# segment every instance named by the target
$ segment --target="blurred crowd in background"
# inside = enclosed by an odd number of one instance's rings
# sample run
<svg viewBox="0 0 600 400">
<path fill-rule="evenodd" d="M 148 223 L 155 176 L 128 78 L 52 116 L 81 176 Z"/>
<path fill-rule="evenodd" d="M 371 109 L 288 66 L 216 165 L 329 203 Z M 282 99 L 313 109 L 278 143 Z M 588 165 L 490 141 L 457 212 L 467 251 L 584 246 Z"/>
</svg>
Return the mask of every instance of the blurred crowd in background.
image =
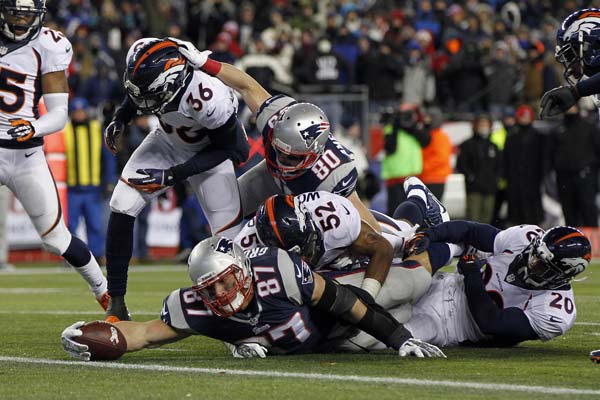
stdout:
<svg viewBox="0 0 600 400">
<path fill-rule="evenodd" d="M 322 107 L 329 113 L 335 136 L 355 153 L 360 174 L 359 194 L 382 212 L 392 208 L 403 198 L 402 183 L 406 176 L 417 175 L 441 197 L 447 177 L 454 171 L 464 174 L 468 219 L 498 224 L 545 222 L 542 194 L 545 190 L 561 203 L 567 225 L 597 226 L 597 155 L 600 149 L 596 113 L 576 108 L 567 117 L 542 126 L 534 122 L 541 94 L 563 82 L 561 67 L 554 60 L 555 32 L 561 20 L 583 6 L 600 7 L 600 1 L 561 0 L 475 1 L 416 0 L 412 1 L 368 0 L 295 1 L 291 0 L 247 1 L 217 0 L 57 0 L 48 2 L 47 26 L 63 31 L 73 44 L 74 58 L 69 70 L 70 97 L 79 101 L 73 111 L 84 109 L 87 118 L 105 125 L 124 95 L 121 79 L 129 46 L 138 38 L 172 36 L 193 42 L 200 49 L 211 49 L 213 59 L 234 64 L 249 73 L 272 93 L 288 93 L 310 101 L 310 93 L 345 93 L 368 88 L 368 120 L 360 120 L 343 105 Z M 181 253 L 209 233 L 204 219 L 185 217 L 202 213 L 183 185 L 177 188 L 177 204 L 183 208 Z M 103 163 L 115 163 L 115 168 L 98 187 L 97 192 L 110 192 L 119 170 L 150 128 L 148 117 L 138 118 L 130 127 L 117 158 L 103 158 Z M 461 144 L 451 142 L 441 126 L 447 121 L 472 121 L 472 137 Z M 240 168 L 240 173 L 259 162 L 263 154 L 260 135 L 251 117 L 245 120 L 252 146 L 251 159 Z M 143 215 L 138 218 L 141 229 L 138 257 L 145 258 Z M 508 211 L 500 211 L 507 201 Z"/>
</svg>

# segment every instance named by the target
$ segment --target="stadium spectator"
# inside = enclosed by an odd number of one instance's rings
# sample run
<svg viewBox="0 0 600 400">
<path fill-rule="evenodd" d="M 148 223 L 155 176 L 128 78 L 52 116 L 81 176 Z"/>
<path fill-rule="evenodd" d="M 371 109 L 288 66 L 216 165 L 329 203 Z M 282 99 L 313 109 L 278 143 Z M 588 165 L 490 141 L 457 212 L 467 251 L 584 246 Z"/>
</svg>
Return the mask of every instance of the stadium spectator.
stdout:
<svg viewBox="0 0 600 400">
<path fill-rule="evenodd" d="M 507 184 L 508 218 L 510 224 L 540 224 L 544 219 L 544 213 L 542 205 L 542 182 L 548 166 L 547 147 L 545 137 L 533 126 L 534 114 L 532 107 L 528 105 L 520 105 L 516 112 L 517 127 L 514 134 L 509 135 L 506 139 L 504 150 L 504 174 Z"/>
<path fill-rule="evenodd" d="M 424 128 L 430 132 L 431 140 L 429 144 L 422 149 L 423 168 L 422 173 L 418 176 L 438 199 L 442 199 L 445 187 L 446 179 L 452 172 L 450 160 L 452 152 L 452 145 L 448 136 L 441 127 L 443 122 L 443 115 L 439 109 L 431 109 L 424 113 Z"/>
<path fill-rule="evenodd" d="M 494 200 L 498 182 L 502 173 L 502 160 L 500 152 L 495 144 L 491 142 L 490 137 L 492 126 L 492 121 L 488 114 L 480 114 L 472 123 L 473 136 L 461 144 L 456 166 L 456 170 L 464 175 L 467 196 L 466 207 L 466 220 L 487 223 L 491 222 L 494 205 Z"/>
<path fill-rule="evenodd" d="M 432 103 L 435 97 L 435 79 L 428 59 L 424 58 L 423 52 L 418 42 L 411 40 L 407 45 L 408 54 L 404 68 L 402 84 L 402 103 L 406 103 L 415 104 L 420 107 L 428 105 Z"/>
<path fill-rule="evenodd" d="M 490 139 L 498 148 L 501 152 L 503 151 L 507 136 L 513 134 L 515 129 L 516 123 L 514 110 L 510 109 L 506 109 L 502 119 L 500 127 L 492 132 Z M 506 205 L 506 180 L 503 175 L 498 183 L 498 187 L 496 192 L 494 204 L 494 210 L 491 224 L 498 228 L 502 229 L 506 227 L 506 214 L 501 215 L 503 205 Z"/>
<path fill-rule="evenodd" d="M 596 203 L 596 195 L 598 191 L 598 156 L 600 152 L 600 137 L 597 131 L 597 125 L 591 123 L 581 116 L 579 108 L 576 104 L 566 112 L 562 123 L 553 133 L 551 140 L 551 155 L 556 176 L 559 199 L 565 219 L 565 224 L 571 226 L 598 226 L 598 209 Z"/>
<path fill-rule="evenodd" d="M 487 90 L 487 95 L 488 109 L 492 117 L 496 119 L 501 117 L 512 107 L 511 105 L 518 93 L 522 80 L 517 66 L 513 61 L 508 45 L 503 41 L 499 41 L 494 44 L 491 59 L 484 65 L 484 71 L 488 83 Z"/>
</svg>

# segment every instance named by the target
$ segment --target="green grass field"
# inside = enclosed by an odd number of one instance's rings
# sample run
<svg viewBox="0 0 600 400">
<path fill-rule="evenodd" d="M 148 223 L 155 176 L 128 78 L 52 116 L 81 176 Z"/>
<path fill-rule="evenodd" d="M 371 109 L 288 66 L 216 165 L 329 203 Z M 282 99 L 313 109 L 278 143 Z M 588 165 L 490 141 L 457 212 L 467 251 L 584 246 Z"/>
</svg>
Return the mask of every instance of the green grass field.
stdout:
<svg viewBox="0 0 600 400">
<path fill-rule="evenodd" d="M 574 283 L 578 315 L 576 326 L 564 336 L 547 343 L 531 342 L 509 349 L 445 348 L 448 359 L 438 360 L 399 359 L 393 351 L 368 354 L 316 355 L 273 357 L 261 360 L 237 360 L 232 358 L 221 343 L 205 338 L 195 337 L 160 348 L 125 355 L 121 360 L 109 363 L 84 363 L 71 361 L 60 345 L 60 331 L 75 321 L 101 319 L 103 315 L 79 276 L 63 268 L 21 268 L 15 273 L 0 273 L 0 395 L 0 399 L 211 399 L 239 398 L 244 399 L 405 399 L 425 398 L 446 399 L 469 399 L 600 398 L 600 366 L 589 362 L 588 351 L 600 347 L 600 265 L 593 265 L 585 281 Z M 186 270 L 179 266 L 131 268 L 128 296 L 128 304 L 136 321 L 157 318 L 164 297 L 172 290 L 188 283 Z"/>
</svg>

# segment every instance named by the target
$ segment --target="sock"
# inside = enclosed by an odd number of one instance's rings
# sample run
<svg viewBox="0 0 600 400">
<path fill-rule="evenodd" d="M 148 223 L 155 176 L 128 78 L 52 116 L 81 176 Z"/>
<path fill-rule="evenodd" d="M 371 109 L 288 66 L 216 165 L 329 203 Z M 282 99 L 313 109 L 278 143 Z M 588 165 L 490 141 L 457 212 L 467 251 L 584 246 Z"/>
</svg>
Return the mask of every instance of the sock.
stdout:
<svg viewBox="0 0 600 400">
<path fill-rule="evenodd" d="M 108 284 L 108 291 L 111 297 L 120 296 L 124 296 L 126 292 L 128 275 L 128 268 L 133 249 L 133 233 L 135 218 L 124 214 L 112 212 L 109 219 L 106 243 L 107 272 Z"/>
<path fill-rule="evenodd" d="M 460 256 L 464 253 L 464 246 L 462 245 L 451 243 L 447 243 L 447 244 L 449 247 L 451 255 L 452 258 Z"/>
<path fill-rule="evenodd" d="M 418 224 L 420 227 L 424 227 L 424 218 L 426 210 L 426 204 L 424 200 L 417 196 L 413 196 L 408 198 L 399 205 L 396 209 L 393 214 L 393 219 L 403 219 L 408 221 L 414 225 Z M 419 190 L 413 190 L 411 192 L 416 192 Z M 421 189 L 420 191 L 424 193 Z"/>
<path fill-rule="evenodd" d="M 413 187 L 409 187 L 409 189 L 405 196 L 408 198 L 416 198 L 414 197 L 421 199 L 426 205 L 427 201 L 427 196 L 425 192 L 422 188 L 421 186 L 411 186 Z"/>
<path fill-rule="evenodd" d="M 76 270 L 84 279 L 88 284 L 97 298 L 98 298 L 107 291 L 107 282 L 97 262 L 85 244 L 78 238 L 72 235 L 71 241 L 66 251 L 62 255 L 69 264 L 73 266 Z"/>
<path fill-rule="evenodd" d="M 449 244 L 441 242 L 434 242 L 430 244 L 428 252 L 432 270 L 432 275 L 444 266 L 449 264 L 452 259 L 451 250 Z"/>
</svg>

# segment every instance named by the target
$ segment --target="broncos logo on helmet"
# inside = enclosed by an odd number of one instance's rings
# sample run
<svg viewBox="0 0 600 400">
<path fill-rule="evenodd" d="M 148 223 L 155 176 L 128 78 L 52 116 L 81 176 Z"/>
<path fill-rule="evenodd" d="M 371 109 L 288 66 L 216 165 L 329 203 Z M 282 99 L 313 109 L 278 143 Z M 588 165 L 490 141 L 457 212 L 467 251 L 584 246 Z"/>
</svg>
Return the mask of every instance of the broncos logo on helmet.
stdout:
<svg viewBox="0 0 600 400">
<path fill-rule="evenodd" d="M 129 97 L 139 110 L 145 113 L 160 113 L 169 102 L 173 100 L 184 86 L 189 75 L 186 61 L 179 52 L 177 44 L 169 40 L 145 40 L 141 43 L 134 43 L 130 52 L 124 77 L 124 85 Z"/>
<path fill-rule="evenodd" d="M 555 51 L 555 58 L 564 66 L 564 75 L 567 80 L 573 84 L 580 80 L 585 75 L 590 76 L 600 71 L 600 9 L 594 8 L 590 8 L 577 11 L 568 16 L 563 22 L 557 32 L 557 45 Z"/>
</svg>

